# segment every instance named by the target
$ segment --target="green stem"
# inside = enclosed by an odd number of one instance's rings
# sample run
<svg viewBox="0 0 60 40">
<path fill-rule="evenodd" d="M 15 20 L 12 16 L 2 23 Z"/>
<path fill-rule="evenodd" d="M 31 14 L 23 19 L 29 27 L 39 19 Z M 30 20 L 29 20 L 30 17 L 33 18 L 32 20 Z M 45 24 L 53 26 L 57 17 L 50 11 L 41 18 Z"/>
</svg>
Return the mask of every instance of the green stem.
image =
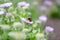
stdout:
<svg viewBox="0 0 60 40">
<path fill-rule="evenodd" d="M 7 31 L 5 30 L 3 30 L 3 32 L 2 36 L 3 40 L 7 40 L 8 36 L 7 35 Z"/>
</svg>

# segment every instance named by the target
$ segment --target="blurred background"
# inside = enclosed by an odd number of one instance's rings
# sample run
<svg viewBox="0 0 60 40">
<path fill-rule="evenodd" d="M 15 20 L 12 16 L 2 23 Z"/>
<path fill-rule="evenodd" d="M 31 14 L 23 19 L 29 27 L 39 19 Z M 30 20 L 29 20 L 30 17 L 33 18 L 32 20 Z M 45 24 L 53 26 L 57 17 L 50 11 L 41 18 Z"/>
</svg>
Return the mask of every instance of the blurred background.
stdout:
<svg viewBox="0 0 60 40">
<path fill-rule="evenodd" d="M 56 37 L 53 38 L 52 36 L 49 36 L 49 40 L 60 40 L 60 0 L 24 0 L 22 1 L 26 1 L 32 4 L 34 2 L 38 2 L 37 9 L 36 11 L 38 12 L 37 15 L 38 16 L 43 14 L 47 16 L 48 18 L 48 22 L 47 20 L 46 25 L 51 26 L 55 29 L 54 34 L 55 32 Z M 48 6 L 47 5 L 48 9 L 46 12 L 42 13 L 40 11 L 40 6 L 45 4 L 43 4 L 44 2 L 45 1 L 51 1 L 53 3 L 52 6 Z M 16 5 L 17 3 L 23 0 L 0 0 L 0 4 L 8 2 L 13 2 L 16 7 Z M 40 15 L 40 13 L 41 13 L 41 14 Z"/>
</svg>

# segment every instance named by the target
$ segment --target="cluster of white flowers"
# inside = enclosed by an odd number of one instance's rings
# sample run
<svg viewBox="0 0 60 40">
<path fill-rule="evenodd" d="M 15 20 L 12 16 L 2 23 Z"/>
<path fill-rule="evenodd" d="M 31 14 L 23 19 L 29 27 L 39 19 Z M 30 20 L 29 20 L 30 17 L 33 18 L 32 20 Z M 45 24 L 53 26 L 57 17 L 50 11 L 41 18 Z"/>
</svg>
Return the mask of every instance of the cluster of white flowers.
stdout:
<svg viewBox="0 0 60 40">
<path fill-rule="evenodd" d="M 36 39 L 39 40 L 41 39 L 42 40 L 41 38 L 44 38 L 44 34 L 42 33 L 37 33 L 36 35 Z"/>
<path fill-rule="evenodd" d="M 14 22 L 13 26 L 15 27 L 16 26 L 21 26 L 21 23 L 19 22 Z"/>
<path fill-rule="evenodd" d="M 31 31 L 31 29 L 25 28 L 24 27 L 23 32 L 27 33 L 27 32 Z"/>
<path fill-rule="evenodd" d="M 9 32 L 8 35 L 13 38 L 17 40 L 22 40 L 26 38 L 26 37 L 25 33 L 21 32 Z"/>
<path fill-rule="evenodd" d="M 6 30 L 10 30 L 10 26 L 8 25 L 0 25 L 1 29 Z"/>
</svg>

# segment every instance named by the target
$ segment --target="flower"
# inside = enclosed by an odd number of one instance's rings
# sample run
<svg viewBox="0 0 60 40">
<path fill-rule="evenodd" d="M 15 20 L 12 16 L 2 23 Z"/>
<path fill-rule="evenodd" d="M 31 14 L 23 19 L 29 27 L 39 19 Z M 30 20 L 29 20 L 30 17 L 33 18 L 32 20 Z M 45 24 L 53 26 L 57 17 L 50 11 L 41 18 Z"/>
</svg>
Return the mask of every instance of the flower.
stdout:
<svg viewBox="0 0 60 40">
<path fill-rule="evenodd" d="M 34 21 L 38 24 L 39 24 L 43 23 L 39 20 Z"/>
<path fill-rule="evenodd" d="M 13 15 L 9 12 L 7 13 L 6 14 L 7 17 L 11 17 Z"/>
<path fill-rule="evenodd" d="M 46 6 L 42 5 L 38 8 L 41 10 L 47 10 Z"/>
<path fill-rule="evenodd" d="M 22 40 L 26 38 L 26 37 L 25 33 L 21 32 L 9 32 L 8 35 L 9 36 L 17 40 Z"/>
<path fill-rule="evenodd" d="M 36 30 L 31 31 L 34 33 L 35 33 L 38 31 Z"/>
<path fill-rule="evenodd" d="M 10 26 L 8 25 L 0 25 L 1 29 L 5 30 L 9 30 L 10 28 Z"/>
<path fill-rule="evenodd" d="M 13 28 L 20 27 L 22 24 L 19 22 L 14 22 L 13 24 Z"/>
<path fill-rule="evenodd" d="M 45 22 L 47 21 L 47 17 L 45 15 L 41 15 L 39 18 L 40 21 Z"/>
<path fill-rule="evenodd" d="M 38 26 L 38 24 L 36 23 L 34 24 L 33 25 L 34 28 Z"/>
<path fill-rule="evenodd" d="M 27 8 L 28 8 L 30 4 L 26 2 L 19 2 L 18 5 L 18 7 Z"/>
<path fill-rule="evenodd" d="M 54 28 L 50 27 L 51 26 L 46 26 L 45 31 L 51 32 L 54 31 Z"/>
<path fill-rule="evenodd" d="M 26 23 L 31 24 L 33 23 L 33 21 L 25 19 L 26 18 L 21 18 L 22 21 Z"/>
<path fill-rule="evenodd" d="M 44 1 L 44 4 L 48 6 L 52 6 L 54 4 L 50 1 Z"/>
<path fill-rule="evenodd" d="M 29 12 L 26 14 L 30 16 L 32 14 Z"/>
<path fill-rule="evenodd" d="M 38 24 L 41 24 L 42 22 L 38 20 L 37 19 L 33 25 L 34 28 L 38 26 Z"/>
<path fill-rule="evenodd" d="M 36 39 L 39 40 L 42 38 L 44 38 L 44 34 L 42 33 L 37 33 L 36 35 Z"/>
<path fill-rule="evenodd" d="M 23 32 L 27 32 L 26 33 L 30 31 L 31 29 L 24 28 L 23 31 Z"/>
<path fill-rule="evenodd" d="M 0 15 L 3 15 L 4 13 L 4 11 L 0 11 Z"/>
<path fill-rule="evenodd" d="M 10 2 L 8 3 L 0 4 L 0 7 L 5 8 L 9 7 L 13 4 Z"/>
</svg>

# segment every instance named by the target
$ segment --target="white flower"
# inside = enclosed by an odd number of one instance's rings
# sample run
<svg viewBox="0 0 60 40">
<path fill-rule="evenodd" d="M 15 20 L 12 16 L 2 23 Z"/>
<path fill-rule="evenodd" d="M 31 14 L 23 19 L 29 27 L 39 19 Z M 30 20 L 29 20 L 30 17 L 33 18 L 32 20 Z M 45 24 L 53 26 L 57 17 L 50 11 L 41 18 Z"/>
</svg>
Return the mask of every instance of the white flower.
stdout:
<svg viewBox="0 0 60 40">
<path fill-rule="evenodd" d="M 4 13 L 4 11 L 0 11 L 0 15 L 3 15 Z"/>
<path fill-rule="evenodd" d="M 44 1 L 44 4 L 48 6 L 52 6 L 54 4 L 50 1 Z"/>
<path fill-rule="evenodd" d="M 39 18 L 40 21 L 45 22 L 47 21 L 47 17 L 45 15 L 41 15 Z"/>
<path fill-rule="evenodd" d="M 9 7 L 13 4 L 10 2 L 8 3 L 0 4 L 0 7 L 4 8 Z"/>
<path fill-rule="evenodd" d="M 38 31 L 36 30 L 31 31 L 34 33 L 35 33 Z"/>
<path fill-rule="evenodd" d="M 19 2 L 18 5 L 18 7 L 22 7 L 25 8 L 23 7 L 28 8 L 30 4 L 26 2 Z"/>
<path fill-rule="evenodd" d="M 29 12 L 26 14 L 30 16 L 32 14 Z"/>
<path fill-rule="evenodd" d="M 42 40 L 40 39 L 44 37 L 44 34 L 42 33 L 37 33 L 36 35 L 36 39 L 38 40 Z"/>
<path fill-rule="evenodd" d="M 10 28 L 10 26 L 8 25 L 0 25 L 1 29 L 5 30 L 9 30 Z"/>
<path fill-rule="evenodd" d="M 8 35 L 9 36 L 17 40 L 22 40 L 26 38 L 26 37 L 25 33 L 21 32 L 9 32 Z"/>
<path fill-rule="evenodd" d="M 49 26 L 46 26 L 45 30 L 49 32 L 55 31 L 53 30 L 55 29 Z"/>
<path fill-rule="evenodd" d="M 23 32 L 29 32 L 31 30 L 26 28 L 25 28 L 24 27 Z"/>
<path fill-rule="evenodd" d="M 46 6 L 42 5 L 38 8 L 41 10 L 47 10 Z"/>
<path fill-rule="evenodd" d="M 31 24 L 34 22 L 32 20 L 30 23 L 30 21 L 24 18 L 21 18 L 22 21 L 26 23 Z"/>
<path fill-rule="evenodd" d="M 13 28 L 20 27 L 21 25 L 21 23 L 19 22 L 14 22 L 13 24 Z"/>
<path fill-rule="evenodd" d="M 11 17 L 13 15 L 9 12 L 7 13 L 6 14 L 7 17 Z"/>
<path fill-rule="evenodd" d="M 38 24 L 43 23 L 39 20 L 34 21 Z"/>
<path fill-rule="evenodd" d="M 34 28 L 38 26 L 36 22 L 34 25 L 33 23 L 33 26 Z"/>
</svg>

